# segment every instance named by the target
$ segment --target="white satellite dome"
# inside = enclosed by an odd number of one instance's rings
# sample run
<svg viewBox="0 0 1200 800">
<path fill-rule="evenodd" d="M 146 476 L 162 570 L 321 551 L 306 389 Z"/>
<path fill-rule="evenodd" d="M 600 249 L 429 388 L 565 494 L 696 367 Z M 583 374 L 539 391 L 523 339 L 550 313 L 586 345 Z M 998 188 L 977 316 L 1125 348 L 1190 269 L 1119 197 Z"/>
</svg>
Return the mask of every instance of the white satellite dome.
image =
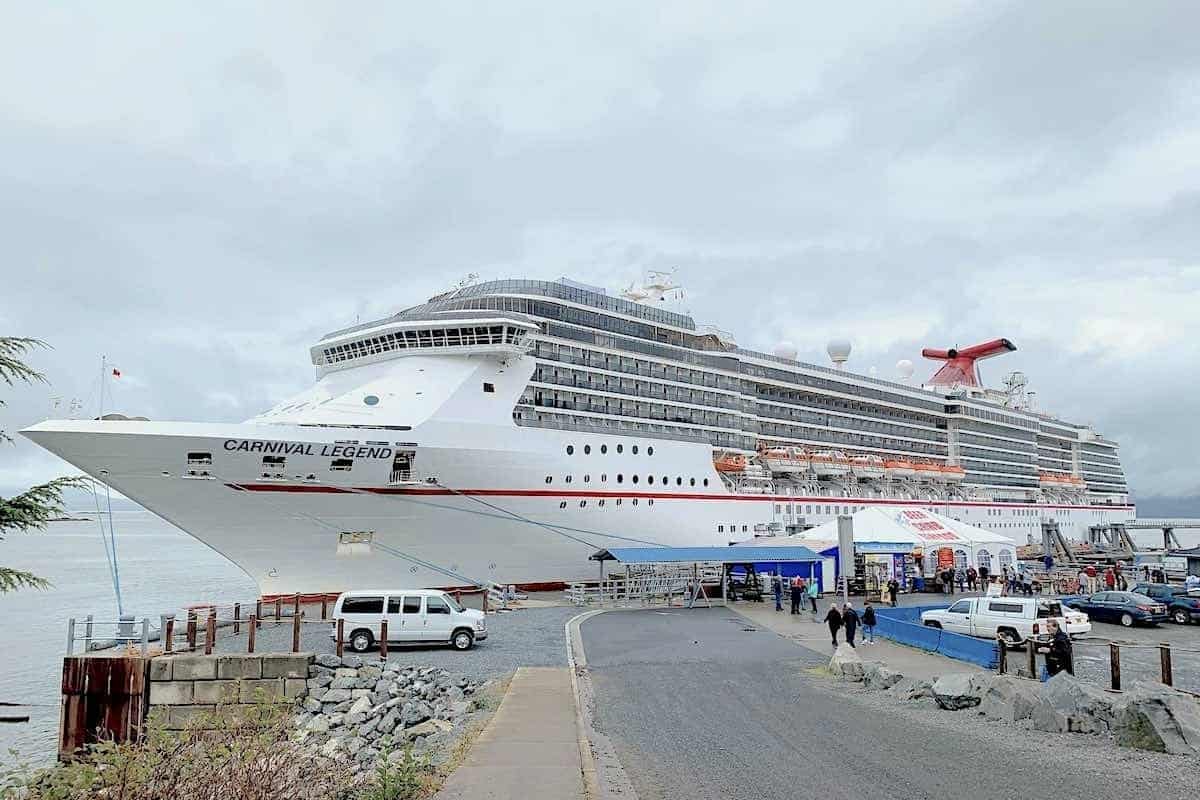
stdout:
<svg viewBox="0 0 1200 800">
<path fill-rule="evenodd" d="M 839 369 L 847 361 L 851 352 L 851 344 L 849 340 L 845 339 L 834 339 L 829 342 L 826 349 L 831 360 Z"/>
<path fill-rule="evenodd" d="M 774 348 L 774 355 L 780 358 L 794 361 L 797 357 L 798 353 L 798 348 L 793 342 L 785 340 L 776 344 Z"/>
<path fill-rule="evenodd" d="M 913 362 L 907 359 L 902 359 L 896 363 L 896 369 L 900 377 L 904 380 L 910 379 L 914 373 L 915 368 Z"/>
</svg>

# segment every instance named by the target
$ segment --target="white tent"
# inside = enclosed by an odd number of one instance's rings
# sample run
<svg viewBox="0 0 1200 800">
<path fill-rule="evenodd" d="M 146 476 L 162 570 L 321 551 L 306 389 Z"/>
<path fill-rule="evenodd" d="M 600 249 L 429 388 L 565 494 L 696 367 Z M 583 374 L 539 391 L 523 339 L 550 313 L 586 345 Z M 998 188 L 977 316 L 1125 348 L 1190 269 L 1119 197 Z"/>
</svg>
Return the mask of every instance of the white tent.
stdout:
<svg viewBox="0 0 1200 800">
<path fill-rule="evenodd" d="M 995 574 L 1005 565 L 1016 565 L 1016 543 L 1009 537 L 928 511 L 924 508 L 903 506 L 867 507 L 852 515 L 855 549 L 858 554 L 921 554 L 925 575 L 932 575 L 939 565 L 972 566 L 986 566 Z M 800 544 L 834 542 L 838 541 L 838 521 L 832 520 L 805 532 L 777 539 L 780 544 Z"/>
</svg>

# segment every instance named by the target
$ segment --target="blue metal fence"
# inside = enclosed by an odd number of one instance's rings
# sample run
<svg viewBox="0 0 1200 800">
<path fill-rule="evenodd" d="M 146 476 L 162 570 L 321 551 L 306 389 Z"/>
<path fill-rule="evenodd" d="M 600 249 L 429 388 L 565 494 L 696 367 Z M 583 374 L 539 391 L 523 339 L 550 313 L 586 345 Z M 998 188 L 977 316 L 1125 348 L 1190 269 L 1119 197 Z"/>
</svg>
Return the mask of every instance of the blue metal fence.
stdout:
<svg viewBox="0 0 1200 800">
<path fill-rule="evenodd" d="M 876 614 L 878 623 L 875 630 L 876 635 L 929 652 L 933 652 L 991 669 L 998 667 L 998 645 L 993 641 L 923 626 L 920 621 L 921 613 L 928 610 L 945 609 L 945 605 L 931 605 L 898 608 L 876 607 Z"/>
</svg>

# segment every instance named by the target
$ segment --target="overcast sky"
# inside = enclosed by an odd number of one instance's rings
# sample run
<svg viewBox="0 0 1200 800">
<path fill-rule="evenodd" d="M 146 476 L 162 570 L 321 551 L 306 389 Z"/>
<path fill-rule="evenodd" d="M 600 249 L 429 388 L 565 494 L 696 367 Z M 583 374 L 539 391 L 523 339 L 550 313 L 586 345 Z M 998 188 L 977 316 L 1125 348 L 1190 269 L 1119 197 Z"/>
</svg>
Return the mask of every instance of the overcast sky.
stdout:
<svg viewBox="0 0 1200 800">
<path fill-rule="evenodd" d="M 78 397 L 94 415 L 101 353 L 120 367 L 117 410 L 154 419 L 243 420 L 313 381 L 306 348 L 326 331 L 417 303 L 473 271 L 485 278 L 566 276 L 616 289 L 648 268 L 677 268 L 695 316 L 762 350 L 790 338 L 806 360 L 824 363 L 823 345 L 834 335 L 852 339 L 851 368 L 893 376 L 896 359 L 913 358 L 920 378 L 933 371 L 918 350 L 1008 336 L 1020 349 L 982 367 L 992 384 L 1013 368 L 1026 372 L 1043 408 L 1117 438 L 1137 498 L 1199 496 L 1200 400 L 1200 5 L 1193 2 L 884 3 L 842 11 L 827 4 L 608 3 L 466 4 L 253 5 L 6 4 L 0 12 L 0 215 L 3 247 L 0 332 L 44 338 L 56 348 L 35 358 L 54 386 L 9 391 L 0 426 L 10 431 L 48 415 L 50 396 Z M 11 488 L 62 472 L 63 464 L 24 440 L 0 452 L 0 487 Z"/>
</svg>

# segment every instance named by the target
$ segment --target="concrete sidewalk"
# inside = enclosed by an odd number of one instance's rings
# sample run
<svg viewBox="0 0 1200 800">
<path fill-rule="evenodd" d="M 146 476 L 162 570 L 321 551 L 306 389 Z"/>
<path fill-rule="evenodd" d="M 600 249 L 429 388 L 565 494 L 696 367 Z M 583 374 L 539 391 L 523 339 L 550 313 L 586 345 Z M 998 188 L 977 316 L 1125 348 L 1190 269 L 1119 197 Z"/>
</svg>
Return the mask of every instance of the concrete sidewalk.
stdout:
<svg viewBox="0 0 1200 800">
<path fill-rule="evenodd" d="M 790 614 L 785 603 L 785 610 L 775 612 L 773 602 L 735 602 L 729 607 L 761 627 L 771 630 L 811 650 L 832 656 L 833 650 L 828 628 L 822 620 L 832 600 L 827 598 L 818 602 L 819 615 L 816 623 L 807 611 L 798 615 Z M 864 661 L 881 661 L 907 678 L 926 679 L 954 672 L 982 672 L 986 670 L 973 664 L 891 642 L 876 636 L 874 644 L 863 644 L 861 625 L 856 636 L 857 651 Z M 863 605 L 856 601 L 855 608 L 861 614 Z M 844 632 L 839 631 L 839 642 L 844 642 Z"/>
<path fill-rule="evenodd" d="M 517 670 L 500 705 L 487 726 L 473 745 L 464 762 L 451 774 L 435 797 L 439 800 L 483 800 L 487 798 L 521 798 L 525 800 L 582 800 L 584 796 L 581 755 L 574 695 L 569 668 L 544 667 L 540 668 L 521 667 Z"/>
</svg>

